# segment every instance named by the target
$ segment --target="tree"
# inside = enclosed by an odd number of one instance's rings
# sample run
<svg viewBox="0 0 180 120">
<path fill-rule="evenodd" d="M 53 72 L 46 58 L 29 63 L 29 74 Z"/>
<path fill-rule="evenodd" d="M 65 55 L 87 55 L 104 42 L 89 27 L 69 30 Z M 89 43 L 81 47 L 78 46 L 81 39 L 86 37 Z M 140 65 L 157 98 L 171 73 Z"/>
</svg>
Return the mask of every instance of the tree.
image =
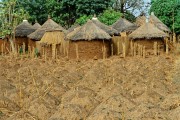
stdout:
<svg viewBox="0 0 180 120">
<path fill-rule="evenodd" d="M 15 30 L 16 27 L 24 18 L 28 18 L 29 15 L 28 14 L 23 8 L 18 8 L 17 10 L 16 4 L 17 6 L 17 1 L 15 0 L 3 0 L 5 1 L 1 2 L 0 9 L 1 13 L 0 11 L 0 19 L 1 23 L 0 30 L 1 36 L 4 37 L 8 35 L 10 43 L 11 43 L 12 50 L 14 53 L 15 49 L 14 46 Z"/>
<path fill-rule="evenodd" d="M 157 17 L 170 28 L 172 28 L 170 29 L 176 33 L 180 33 L 180 2 L 177 1 L 179 0 L 152 0 L 151 5 L 150 12 L 154 12 Z"/>
</svg>

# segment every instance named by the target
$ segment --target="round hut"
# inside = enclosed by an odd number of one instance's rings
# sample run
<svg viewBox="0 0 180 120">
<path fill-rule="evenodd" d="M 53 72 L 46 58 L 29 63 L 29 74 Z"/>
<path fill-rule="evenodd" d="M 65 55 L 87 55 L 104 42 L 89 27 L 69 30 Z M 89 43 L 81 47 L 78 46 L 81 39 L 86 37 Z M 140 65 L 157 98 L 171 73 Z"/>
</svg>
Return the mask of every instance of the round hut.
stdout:
<svg viewBox="0 0 180 120">
<path fill-rule="evenodd" d="M 129 34 L 130 33 L 136 29 L 137 29 L 137 26 L 124 18 L 121 18 L 117 20 L 112 26 L 112 27 L 118 31 L 120 33 L 125 32 Z"/>
<path fill-rule="evenodd" d="M 59 25 L 55 22 L 49 17 L 47 21 L 38 29 L 34 32 L 32 34 L 28 35 L 29 41 L 28 39 L 29 46 L 32 48 L 30 49 L 35 48 L 40 48 L 39 42 L 47 30 L 48 31 L 52 31 L 56 29 L 59 29 L 63 31 L 64 33 L 65 31 L 65 29 L 61 26 Z"/>
<path fill-rule="evenodd" d="M 148 22 L 145 23 L 145 24 L 141 26 L 129 35 L 129 38 L 135 43 L 140 45 L 145 46 L 146 50 L 147 50 L 152 53 L 152 51 L 154 48 L 155 42 L 157 47 L 158 45 L 160 50 L 164 50 L 165 49 L 164 46 L 165 46 L 164 39 L 165 38 L 169 37 L 168 34 L 158 29 L 155 25 Z"/>
<path fill-rule="evenodd" d="M 34 29 L 36 30 L 40 28 L 41 26 L 37 21 L 36 22 L 33 26 Z"/>
<path fill-rule="evenodd" d="M 27 36 L 35 31 L 35 30 L 32 26 L 27 20 L 23 20 L 23 22 L 16 27 L 15 30 L 15 45 L 18 47 L 22 47 L 23 43 L 25 44 L 25 48 L 27 51 L 28 47 L 28 37 Z"/>
<path fill-rule="evenodd" d="M 58 56 L 62 55 L 63 52 L 64 54 L 64 52 L 66 48 L 65 49 L 64 33 L 63 34 L 62 30 L 58 29 L 50 31 L 46 31 L 46 32 L 41 39 L 40 43 L 43 49 L 42 48 L 42 52 L 45 56 L 46 54 L 46 57 L 58 58 Z"/>
<path fill-rule="evenodd" d="M 67 39 L 69 39 L 70 40 L 69 45 L 69 58 L 88 59 L 98 59 L 102 58 L 109 57 L 111 52 L 110 44 L 111 36 L 100 28 L 94 24 L 94 22 L 90 20 L 88 20 L 88 22 L 81 27 L 78 28 L 73 31 L 73 34 L 72 32 L 67 35 Z"/>
<path fill-rule="evenodd" d="M 162 31 L 166 32 L 167 33 L 171 33 L 171 30 L 158 18 L 154 15 L 154 13 L 153 11 L 149 17 L 149 22 L 153 24 L 159 29 Z M 145 23 L 147 18 L 144 16 L 139 16 L 136 20 L 136 25 L 140 26 L 144 24 Z"/>
</svg>

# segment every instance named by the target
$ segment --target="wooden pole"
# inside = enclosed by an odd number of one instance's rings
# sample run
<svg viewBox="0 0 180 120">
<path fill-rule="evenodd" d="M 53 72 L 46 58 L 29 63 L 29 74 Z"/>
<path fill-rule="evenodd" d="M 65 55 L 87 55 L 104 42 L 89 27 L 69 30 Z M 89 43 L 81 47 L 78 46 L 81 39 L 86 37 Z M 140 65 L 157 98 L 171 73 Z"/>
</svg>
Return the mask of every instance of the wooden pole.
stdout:
<svg viewBox="0 0 180 120">
<path fill-rule="evenodd" d="M 113 56 L 113 51 L 114 53 L 113 48 L 114 50 L 113 45 L 113 44 L 111 44 L 111 56 Z"/>
<path fill-rule="evenodd" d="M 126 53 L 126 49 L 124 41 L 122 44 L 123 50 L 123 56 L 125 59 Z"/>
<path fill-rule="evenodd" d="M 76 42 L 75 46 L 76 50 L 76 59 L 79 59 L 79 53 L 78 48 L 78 44 Z"/>
<path fill-rule="evenodd" d="M 146 55 L 145 46 L 143 46 L 143 57 L 144 59 Z"/>
<path fill-rule="evenodd" d="M 168 41 L 168 39 L 167 38 L 165 39 L 166 43 L 166 54 L 170 53 L 169 52 Z"/>
<path fill-rule="evenodd" d="M 157 42 L 154 42 L 154 55 L 157 56 Z"/>
</svg>

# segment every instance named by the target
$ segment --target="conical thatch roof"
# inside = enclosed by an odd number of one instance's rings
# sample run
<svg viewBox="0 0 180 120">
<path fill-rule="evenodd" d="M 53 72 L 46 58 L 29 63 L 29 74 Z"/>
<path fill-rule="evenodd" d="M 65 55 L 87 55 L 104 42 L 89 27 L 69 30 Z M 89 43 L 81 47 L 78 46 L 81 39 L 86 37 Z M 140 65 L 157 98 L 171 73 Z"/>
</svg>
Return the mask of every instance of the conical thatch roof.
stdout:
<svg viewBox="0 0 180 120">
<path fill-rule="evenodd" d="M 130 31 L 133 31 L 138 28 L 137 27 L 137 26 L 129 21 L 123 18 L 121 18 L 115 22 L 115 23 L 111 26 L 119 32 L 119 33 L 121 32 L 128 31 L 126 32 Z"/>
<path fill-rule="evenodd" d="M 31 34 L 27 36 L 30 37 L 28 38 L 35 40 L 40 40 L 42 38 L 46 31 L 52 31 L 56 29 L 60 29 L 62 31 L 66 31 L 66 30 L 51 19 L 49 18 L 41 27 Z"/>
<path fill-rule="evenodd" d="M 23 22 L 16 27 L 15 30 L 15 36 L 18 37 L 26 37 L 30 34 L 34 32 L 35 30 L 32 26 L 27 20 L 23 20 Z"/>
<path fill-rule="evenodd" d="M 66 39 L 69 39 L 74 35 L 80 30 L 81 26 L 78 27 L 74 29 L 74 30 L 70 32 L 66 35 Z"/>
<path fill-rule="evenodd" d="M 37 30 L 38 29 L 42 26 L 37 22 L 33 25 L 33 28 Z"/>
<path fill-rule="evenodd" d="M 76 40 L 74 41 L 79 40 L 107 40 L 111 39 L 111 36 L 100 28 L 90 20 L 87 20 L 89 21 L 80 28 L 80 29 L 75 32 L 75 34 L 74 34 L 67 39 L 71 39 L 69 40 Z"/>
<path fill-rule="evenodd" d="M 162 31 L 157 28 L 157 27 L 150 23 L 145 23 L 145 24 L 141 26 L 129 35 L 129 38 L 134 39 L 144 39 L 142 38 L 148 39 L 157 38 L 161 38 L 168 37 L 168 35 Z"/>
<path fill-rule="evenodd" d="M 74 24 L 76 25 L 73 25 L 67 30 L 68 32 L 69 33 L 73 31 L 75 31 L 73 30 L 77 28 L 81 25 L 77 24 Z"/>
<path fill-rule="evenodd" d="M 106 25 L 102 23 L 95 17 L 92 18 L 93 23 L 97 25 L 99 27 L 110 35 L 119 35 L 119 32 L 117 30 L 112 27 Z"/>
<path fill-rule="evenodd" d="M 153 14 L 155 13 L 151 13 L 150 17 L 149 18 L 149 22 L 153 24 L 159 29 L 166 32 L 171 32 L 171 30 L 161 21 Z M 146 17 L 145 16 L 141 16 L 136 19 L 136 24 L 139 26 L 143 25 L 146 20 Z"/>
<path fill-rule="evenodd" d="M 64 34 L 65 33 L 61 32 L 61 30 L 56 30 L 52 31 L 46 31 L 42 38 L 41 39 L 40 43 L 43 44 L 51 45 L 52 44 L 61 44 L 64 39 Z"/>
</svg>

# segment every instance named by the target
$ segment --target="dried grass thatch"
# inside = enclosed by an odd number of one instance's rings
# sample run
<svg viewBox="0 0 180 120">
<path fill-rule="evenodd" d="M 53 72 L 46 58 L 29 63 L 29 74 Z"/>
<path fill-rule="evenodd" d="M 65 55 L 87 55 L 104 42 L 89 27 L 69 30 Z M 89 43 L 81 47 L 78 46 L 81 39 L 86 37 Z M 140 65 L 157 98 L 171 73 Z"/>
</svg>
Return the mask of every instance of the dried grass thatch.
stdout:
<svg viewBox="0 0 180 120">
<path fill-rule="evenodd" d="M 47 31 L 43 36 L 41 39 L 40 43 L 49 45 L 56 44 L 61 44 L 62 42 L 63 40 L 64 42 L 64 33 L 58 30 L 54 30 L 56 31 Z"/>
<path fill-rule="evenodd" d="M 151 13 L 149 20 L 149 22 L 153 24 L 159 29 L 165 32 L 166 32 L 170 33 L 171 31 L 167 26 L 154 15 L 154 13 Z M 145 23 L 146 19 L 146 17 L 145 16 L 141 16 L 136 19 L 136 24 L 139 26 L 143 25 Z"/>
<path fill-rule="evenodd" d="M 66 31 L 63 27 L 59 25 L 51 19 L 49 18 L 42 26 L 42 27 L 36 30 L 36 31 L 29 35 L 27 36 L 31 39 L 39 41 L 40 39 L 41 41 L 41 39 L 45 33 L 47 31 L 51 31 L 56 29 L 60 29 L 61 31 L 66 32 Z"/>
<path fill-rule="evenodd" d="M 66 35 L 66 39 L 69 39 L 78 32 L 79 29 L 80 31 L 81 26 L 78 27 L 74 29 L 74 30 L 70 32 Z"/>
<path fill-rule="evenodd" d="M 37 22 L 33 25 L 33 28 L 37 30 L 38 29 L 42 26 Z"/>
<path fill-rule="evenodd" d="M 68 30 L 68 34 L 69 33 L 73 31 L 77 28 L 81 26 L 78 24 L 74 24 L 76 25 L 72 25 Z"/>
<path fill-rule="evenodd" d="M 80 29 L 75 32 L 75 34 L 71 35 L 70 36 L 68 39 L 76 41 L 77 40 L 107 40 L 111 39 L 111 36 L 107 33 L 97 26 L 96 25 L 92 20 L 87 20 L 89 21 L 80 28 Z"/>
<path fill-rule="evenodd" d="M 113 35 L 119 35 L 119 32 L 115 29 L 112 27 L 106 25 L 102 23 L 95 17 L 93 17 L 92 20 L 94 24 L 95 24 L 100 28 L 106 32 L 110 35 L 112 36 Z"/>
<path fill-rule="evenodd" d="M 129 35 L 129 38 L 134 39 L 140 39 L 144 38 L 148 39 L 157 38 L 161 38 L 168 37 L 168 34 L 165 33 L 157 28 L 153 24 L 149 23 L 145 23 L 145 24 L 141 26 Z"/>
<path fill-rule="evenodd" d="M 115 23 L 111 26 L 119 32 L 119 33 L 122 32 L 131 32 L 138 28 L 136 25 L 127 20 L 123 18 L 121 18 L 115 22 Z"/>
<path fill-rule="evenodd" d="M 35 30 L 32 26 L 27 20 L 23 20 L 23 22 L 16 27 L 15 32 L 15 36 L 18 37 L 26 37 L 30 34 L 34 32 Z"/>
</svg>

